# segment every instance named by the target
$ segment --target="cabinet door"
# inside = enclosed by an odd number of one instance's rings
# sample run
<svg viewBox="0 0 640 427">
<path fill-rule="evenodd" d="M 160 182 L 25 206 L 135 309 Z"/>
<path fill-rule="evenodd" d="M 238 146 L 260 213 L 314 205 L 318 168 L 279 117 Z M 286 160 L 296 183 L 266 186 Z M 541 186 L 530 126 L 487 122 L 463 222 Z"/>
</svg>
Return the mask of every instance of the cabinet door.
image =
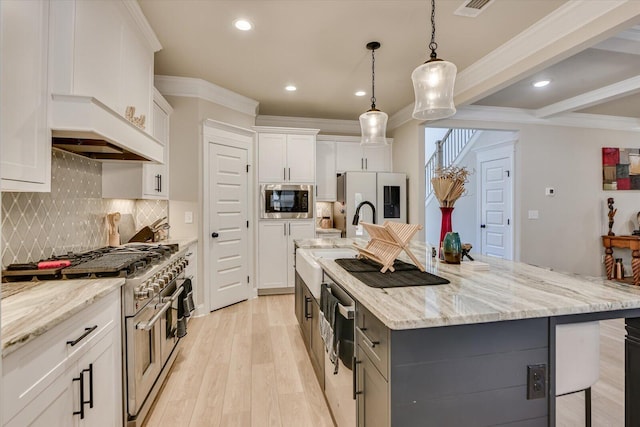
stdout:
<svg viewBox="0 0 640 427">
<path fill-rule="evenodd" d="M 283 288 L 287 286 L 287 280 L 288 270 L 287 266 L 288 260 L 288 255 L 287 248 L 288 244 L 287 229 L 288 223 L 284 221 L 260 221 L 258 228 L 258 248 L 259 252 L 258 256 L 259 264 L 258 269 L 258 288 Z"/>
<path fill-rule="evenodd" d="M 365 170 L 372 172 L 391 172 L 391 155 L 392 149 L 390 144 L 386 146 L 378 147 L 367 147 L 363 148 L 363 153 Z"/>
<path fill-rule="evenodd" d="M 295 248 L 294 239 L 313 239 L 315 236 L 315 226 L 313 220 L 309 221 L 303 220 L 301 221 L 289 221 L 287 227 L 288 241 L 287 262 L 288 266 L 287 271 L 287 286 L 293 287 L 295 282 Z"/>
<path fill-rule="evenodd" d="M 337 195 L 336 160 L 336 143 L 333 141 L 316 141 L 316 201 L 336 201 Z"/>
<path fill-rule="evenodd" d="M 336 172 L 355 171 L 360 171 L 364 169 L 364 159 L 361 146 L 357 143 L 345 142 L 336 142 Z"/>
<path fill-rule="evenodd" d="M 315 183 L 315 135 L 287 135 L 287 181 L 295 183 Z"/>
<path fill-rule="evenodd" d="M 135 110 L 135 116 L 146 115 L 145 131 L 153 135 L 155 117 L 150 117 L 153 112 L 153 80 L 154 52 L 148 46 L 143 36 L 138 29 L 129 25 L 122 25 L 122 47 L 119 92 L 119 104 L 120 108 L 115 110 L 124 115 L 127 106 L 133 106 Z"/>
<path fill-rule="evenodd" d="M 303 327 L 304 319 L 304 283 L 300 276 L 296 276 L 295 281 L 294 294 L 294 309 L 297 321 L 301 328 Z"/>
<path fill-rule="evenodd" d="M 166 172 L 166 165 L 150 164 L 145 164 L 143 167 L 143 192 L 144 198 L 152 199 L 166 199 L 168 196 L 168 186 L 169 182 Z"/>
<path fill-rule="evenodd" d="M 73 381 L 77 369 L 75 363 L 70 368 L 61 375 L 52 383 L 10 420 L 4 420 L 4 426 L 9 427 L 22 427 L 26 426 L 35 427 L 68 426 L 76 426 L 79 420 L 79 416 L 72 413 L 80 409 L 77 403 L 79 394 L 79 381 Z"/>
<path fill-rule="evenodd" d="M 51 135 L 48 125 L 47 111 L 48 95 L 48 76 L 47 69 L 48 55 L 49 1 L 0 1 L 1 74 L 0 109 L 2 126 L 0 126 L 0 157 L 2 161 L 2 190 L 23 191 L 50 191 Z"/>
<path fill-rule="evenodd" d="M 258 168 L 259 182 L 284 182 L 288 177 L 286 169 L 286 147 L 287 139 L 285 134 L 260 134 L 258 137 Z"/>
<path fill-rule="evenodd" d="M 90 349 L 78 362 L 78 374 L 84 375 L 84 393 L 85 401 L 92 400 L 93 406 L 86 404 L 84 408 L 85 416 L 80 422 L 80 426 L 103 427 L 113 427 L 120 426 L 122 421 L 121 392 L 122 383 L 121 378 L 117 373 L 121 372 L 120 331 L 120 322 L 114 322 L 114 326 L 111 332 L 107 334 Z"/>
<path fill-rule="evenodd" d="M 310 300 L 309 304 L 311 312 L 310 327 L 310 352 L 312 365 L 321 388 L 324 390 L 324 358 L 325 356 L 324 343 L 320 334 L 320 309 L 318 303 L 310 292 L 309 293 Z"/>
<path fill-rule="evenodd" d="M 388 384 L 380 373 L 359 346 L 357 348 L 357 390 L 357 424 L 359 427 L 382 426 L 389 426 L 389 403 Z"/>
</svg>

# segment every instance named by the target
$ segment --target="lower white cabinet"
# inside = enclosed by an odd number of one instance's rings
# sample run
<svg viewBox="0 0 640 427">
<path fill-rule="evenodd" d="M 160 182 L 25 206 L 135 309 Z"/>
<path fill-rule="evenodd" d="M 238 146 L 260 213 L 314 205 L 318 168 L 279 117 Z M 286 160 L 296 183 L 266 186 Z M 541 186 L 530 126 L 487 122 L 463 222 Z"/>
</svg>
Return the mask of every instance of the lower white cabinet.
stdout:
<svg viewBox="0 0 640 427">
<path fill-rule="evenodd" d="M 122 395 L 121 328 L 120 289 L 111 293 L 15 351 L 3 359 L 2 394 L 3 421 L 5 426 L 69 426 L 114 427 L 123 425 Z"/>
<path fill-rule="evenodd" d="M 312 239 L 315 235 L 315 220 L 264 220 L 259 222 L 258 231 L 258 288 L 261 289 L 294 287 L 295 279 L 295 239 Z"/>
</svg>

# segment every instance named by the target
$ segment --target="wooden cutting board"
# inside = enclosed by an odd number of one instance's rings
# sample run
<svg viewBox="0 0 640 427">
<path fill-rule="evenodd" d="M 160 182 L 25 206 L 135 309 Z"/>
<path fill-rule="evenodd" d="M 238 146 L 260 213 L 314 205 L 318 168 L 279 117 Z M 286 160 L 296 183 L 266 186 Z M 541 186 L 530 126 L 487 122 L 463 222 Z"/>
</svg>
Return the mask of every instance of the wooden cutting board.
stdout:
<svg viewBox="0 0 640 427">
<path fill-rule="evenodd" d="M 121 243 L 126 243 L 135 235 L 136 231 L 134 219 L 132 214 L 122 214 L 121 219 L 119 225 L 119 231 L 121 239 Z"/>
</svg>

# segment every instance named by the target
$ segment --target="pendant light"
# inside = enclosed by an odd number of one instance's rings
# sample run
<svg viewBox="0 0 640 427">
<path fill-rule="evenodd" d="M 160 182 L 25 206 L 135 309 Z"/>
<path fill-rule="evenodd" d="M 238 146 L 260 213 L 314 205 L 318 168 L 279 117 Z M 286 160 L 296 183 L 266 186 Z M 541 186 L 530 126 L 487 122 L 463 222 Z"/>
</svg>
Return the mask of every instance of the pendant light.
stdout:
<svg viewBox="0 0 640 427">
<path fill-rule="evenodd" d="M 437 44 L 435 41 L 435 0 L 431 0 L 431 22 L 432 30 L 429 48 L 431 50 L 430 59 L 415 69 L 412 74 L 412 78 L 415 95 L 415 102 L 413 114 L 413 118 L 421 120 L 434 120 L 449 117 L 455 114 L 456 110 L 453 101 L 454 87 L 457 68 L 453 63 L 439 59 L 436 54 Z"/>
<path fill-rule="evenodd" d="M 380 43 L 376 41 L 367 43 L 366 48 L 371 50 L 372 58 L 372 86 L 371 109 L 359 116 L 361 128 L 361 145 L 378 146 L 387 145 L 386 134 L 386 127 L 388 118 L 387 114 L 377 109 L 375 104 L 376 100 L 375 95 L 375 50 L 380 47 Z"/>
</svg>

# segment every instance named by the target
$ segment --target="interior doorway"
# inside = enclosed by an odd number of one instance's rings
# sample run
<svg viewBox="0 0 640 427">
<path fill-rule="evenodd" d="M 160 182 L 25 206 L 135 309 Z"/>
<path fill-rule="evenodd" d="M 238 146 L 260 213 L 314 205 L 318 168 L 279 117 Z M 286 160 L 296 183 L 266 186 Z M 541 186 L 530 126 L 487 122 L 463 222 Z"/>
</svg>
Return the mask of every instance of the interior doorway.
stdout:
<svg viewBox="0 0 640 427">
<path fill-rule="evenodd" d="M 479 252 L 483 255 L 511 260 L 513 259 L 513 150 L 512 146 L 484 150 L 477 153 L 478 193 L 480 233 L 479 241 L 480 245 Z"/>
<path fill-rule="evenodd" d="M 251 295 L 253 262 L 250 250 L 252 235 L 249 231 L 249 212 L 251 212 L 251 182 L 249 173 L 253 136 L 254 132 L 207 120 L 208 125 L 217 124 L 215 128 L 205 126 L 205 140 L 204 177 L 205 185 L 204 216 L 205 220 L 203 233 L 205 253 L 206 298 L 211 311 L 248 299 Z"/>
</svg>

